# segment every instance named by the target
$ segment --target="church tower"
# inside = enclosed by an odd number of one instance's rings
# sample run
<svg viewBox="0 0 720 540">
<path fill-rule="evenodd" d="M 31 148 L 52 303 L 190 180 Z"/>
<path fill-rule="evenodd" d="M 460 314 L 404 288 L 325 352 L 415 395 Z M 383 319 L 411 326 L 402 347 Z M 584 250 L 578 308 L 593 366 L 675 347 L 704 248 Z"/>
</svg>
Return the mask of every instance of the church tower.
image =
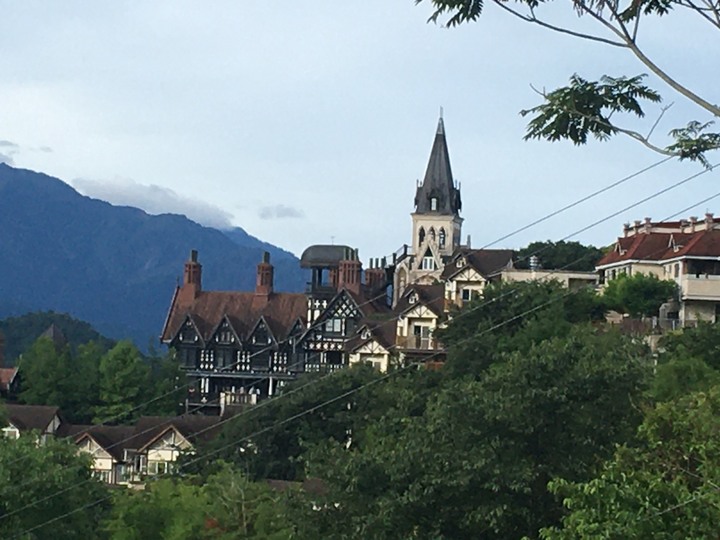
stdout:
<svg viewBox="0 0 720 540">
<path fill-rule="evenodd" d="M 412 214 L 412 250 L 410 256 L 398 265 L 395 278 L 395 289 L 399 295 L 409 283 L 429 284 L 439 278 L 444 266 L 444 262 L 460 244 L 462 220 L 460 216 L 461 202 L 460 190 L 456 186 L 452 174 L 443 118 L 440 116 L 426 171 L 422 183 L 418 183 L 414 201 L 415 210 Z"/>
</svg>

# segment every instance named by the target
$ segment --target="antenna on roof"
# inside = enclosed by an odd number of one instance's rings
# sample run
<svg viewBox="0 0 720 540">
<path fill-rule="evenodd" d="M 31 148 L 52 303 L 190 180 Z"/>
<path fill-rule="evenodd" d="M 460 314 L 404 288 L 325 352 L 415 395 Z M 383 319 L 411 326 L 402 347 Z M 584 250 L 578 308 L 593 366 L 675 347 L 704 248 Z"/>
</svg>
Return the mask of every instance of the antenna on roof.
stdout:
<svg viewBox="0 0 720 540">
<path fill-rule="evenodd" d="M 330 237 L 331 239 L 331 245 L 334 245 L 334 238 L 336 237 L 332 236 Z"/>
<path fill-rule="evenodd" d="M 442 119 L 443 119 L 443 112 L 444 114 L 443 108 L 444 107 L 440 106 L 439 114 L 439 118 Z"/>
</svg>

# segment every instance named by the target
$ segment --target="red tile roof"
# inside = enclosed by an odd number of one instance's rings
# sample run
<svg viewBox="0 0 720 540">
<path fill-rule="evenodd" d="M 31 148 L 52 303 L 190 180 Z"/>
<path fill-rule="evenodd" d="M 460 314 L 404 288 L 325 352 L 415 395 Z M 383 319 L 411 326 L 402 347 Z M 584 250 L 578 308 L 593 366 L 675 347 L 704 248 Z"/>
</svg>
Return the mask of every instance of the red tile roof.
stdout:
<svg viewBox="0 0 720 540">
<path fill-rule="evenodd" d="M 15 367 L 11 368 L 0 368 L 0 391 L 4 392 L 8 390 L 13 380 L 17 374 L 18 368 Z"/>
<path fill-rule="evenodd" d="M 708 257 L 720 257 L 720 230 L 703 230 L 695 233 L 641 233 L 628 237 L 623 237 L 618 239 L 612 251 L 608 252 L 597 264 L 598 267 L 630 260 L 660 261 L 685 256 Z"/>
</svg>

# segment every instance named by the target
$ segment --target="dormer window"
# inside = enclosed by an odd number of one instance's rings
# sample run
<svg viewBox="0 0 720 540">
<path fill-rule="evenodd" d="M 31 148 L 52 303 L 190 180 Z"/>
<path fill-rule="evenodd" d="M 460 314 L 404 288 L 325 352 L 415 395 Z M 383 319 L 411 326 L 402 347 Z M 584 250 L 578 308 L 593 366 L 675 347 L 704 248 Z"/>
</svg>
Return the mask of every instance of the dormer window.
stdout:
<svg viewBox="0 0 720 540">
<path fill-rule="evenodd" d="M 437 197 L 432 197 L 430 200 L 430 207 L 431 211 L 437 211 L 438 204 L 438 200 Z"/>
<path fill-rule="evenodd" d="M 370 339 L 371 335 L 370 330 L 366 328 L 362 330 L 361 337 L 363 339 Z"/>
<path fill-rule="evenodd" d="M 417 294 L 413 292 L 409 297 L 408 300 L 410 304 L 414 304 L 416 303 L 418 299 Z"/>
<path fill-rule="evenodd" d="M 463 267 L 465 265 L 465 261 L 463 257 L 461 257 L 457 259 L 456 263 L 456 267 L 459 268 Z"/>
<path fill-rule="evenodd" d="M 433 256 L 431 255 L 425 255 L 427 256 L 423 257 L 422 264 L 422 270 L 427 270 L 431 271 L 436 270 L 435 261 Z"/>
</svg>

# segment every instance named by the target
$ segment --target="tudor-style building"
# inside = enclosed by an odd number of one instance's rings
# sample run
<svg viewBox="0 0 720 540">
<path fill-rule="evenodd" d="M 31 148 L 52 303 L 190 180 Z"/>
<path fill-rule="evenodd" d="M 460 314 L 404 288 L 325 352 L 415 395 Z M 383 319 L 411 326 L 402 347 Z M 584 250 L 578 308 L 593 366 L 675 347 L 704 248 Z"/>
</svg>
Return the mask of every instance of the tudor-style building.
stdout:
<svg viewBox="0 0 720 540">
<path fill-rule="evenodd" d="M 273 290 L 273 270 L 267 252 L 258 267 L 255 292 L 203 291 L 202 286 L 202 268 L 196 250 L 185 264 L 183 283 L 176 289 L 161 337 L 162 341 L 176 351 L 182 367 L 192 383 L 187 403 L 188 407 L 219 410 L 228 405 L 256 402 L 258 395 L 271 396 L 283 382 L 294 378 L 296 372 L 303 370 L 303 366 L 296 362 L 295 347 L 306 328 L 307 302 L 305 295 L 293 293 L 278 293 Z"/>
</svg>

